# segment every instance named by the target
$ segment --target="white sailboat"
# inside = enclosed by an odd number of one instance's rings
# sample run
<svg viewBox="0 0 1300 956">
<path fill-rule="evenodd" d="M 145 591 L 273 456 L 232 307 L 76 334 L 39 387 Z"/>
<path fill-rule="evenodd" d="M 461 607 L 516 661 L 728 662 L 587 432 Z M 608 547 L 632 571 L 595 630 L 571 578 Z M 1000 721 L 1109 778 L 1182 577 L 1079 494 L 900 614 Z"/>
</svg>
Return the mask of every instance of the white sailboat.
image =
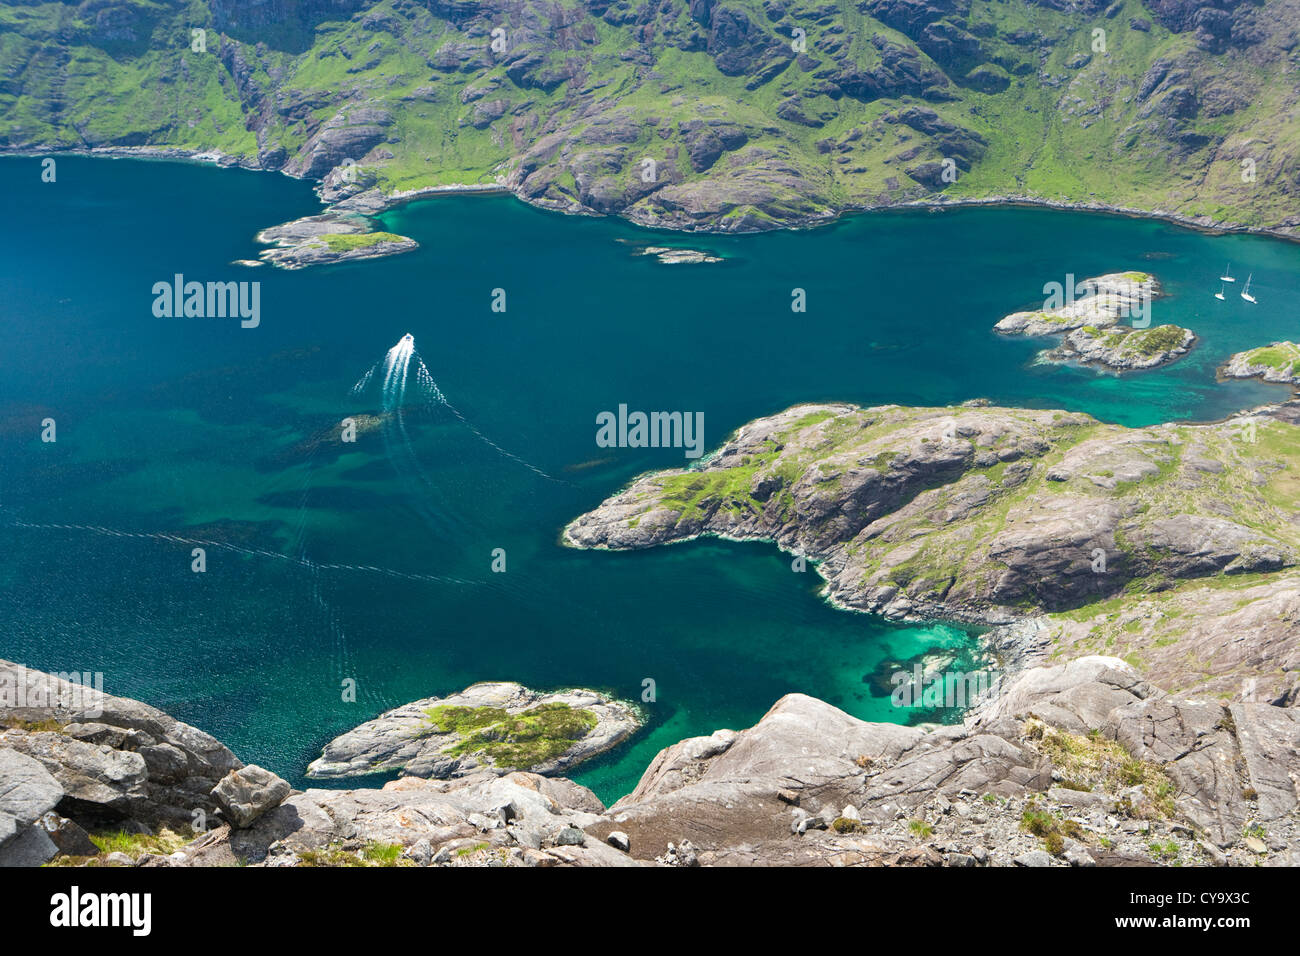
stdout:
<svg viewBox="0 0 1300 956">
<path fill-rule="evenodd" d="M 1224 282 L 1235 282 L 1235 278 L 1231 276 L 1230 267 L 1230 262 L 1227 269 L 1221 279 Z"/>
<path fill-rule="evenodd" d="M 1221 288 L 1219 292 L 1214 294 L 1214 298 L 1221 300 L 1225 300 L 1224 287 L 1221 283 Z"/>
<path fill-rule="evenodd" d="M 1256 303 L 1257 301 L 1255 297 L 1251 295 L 1249 291 L 1251 280 L 1254 276 L 1251 272 L 1241 293 L 1241 297 L 1245 300 L 1251 303 Z"/>
</svg>

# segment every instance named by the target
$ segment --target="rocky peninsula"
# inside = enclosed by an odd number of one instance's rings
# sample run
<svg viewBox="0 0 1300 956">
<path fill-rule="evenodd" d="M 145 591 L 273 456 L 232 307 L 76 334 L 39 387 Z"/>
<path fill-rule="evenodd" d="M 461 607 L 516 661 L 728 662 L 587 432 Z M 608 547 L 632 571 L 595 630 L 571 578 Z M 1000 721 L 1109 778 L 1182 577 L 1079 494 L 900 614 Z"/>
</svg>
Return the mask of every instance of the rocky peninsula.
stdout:
<svg viewBox="0 0 1300 956">
<path fill-rule="evenodd" d="M 309 777 L 334 778 L 398 771 L 404 775 L 440 779 L 463 777 L 479 769 L 526 770 L 548 774 L 562 772 L 618 745 L 638 729 L 642 721 L 633 707 L 590 690 L 578 690 L 541 694 L 510 682 L 484 682 L 445 698 L 429 697 L 391 710 L 332 740 L 306 770 Z"/>
<path fill-rule="evenodd" d="M 299 269 L 312 265 L 329 264 L 356 259 L 376 258 L 414 250 L 419 244 L 414 240 L 391 233 L 373 230 L 366 218 L 329 209 L 322 214 L 306 217 L 263 230 L 255 237 L 260 244 L 275 244 L 259 254 L 263 261 L 288 269 Z"/>
<path fill-rule="evenodd" d="M 1149 681 L 1168 690 L 1233 695 L 1251 678 L 1263 699 L 1295 701 L 1300 660 L 1299 488 L 1292 477 L 1300 465 L 1300 407 L 1274 406 L 1212 425 L 1169 424 L 1129 430 L 1076 413 L 968 405 L 932 408 L 802 405 L 745 425 L 699 467 L 648 474 L 563 529 L 563 541 L 574 546 L 632 550 L 709 535 L 767 542 L 814 561 L 830 601 L 897 619 L 946 619 L 998 626 L 986 639 L 1015 665 L 1041 660 L 1044 653 L 1109 653 L 1127 658 Z"/>
</svg>

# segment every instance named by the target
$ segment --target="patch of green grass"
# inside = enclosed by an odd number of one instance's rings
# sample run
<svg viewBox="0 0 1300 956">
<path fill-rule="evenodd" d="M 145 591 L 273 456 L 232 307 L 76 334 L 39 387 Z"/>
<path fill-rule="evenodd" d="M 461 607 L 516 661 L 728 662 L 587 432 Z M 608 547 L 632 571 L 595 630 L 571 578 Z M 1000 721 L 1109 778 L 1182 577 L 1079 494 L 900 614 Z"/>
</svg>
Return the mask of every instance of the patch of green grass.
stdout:
<svg viewBox="0 0 1300 956">
<path fill-rule="evenodd" d="M 105 854 L 116 852 L 121 852 L 133 857 L 146 853 L 160 854 L 164 855 L 174 852 L 193 838 L 191 834 L 164 829 L 155 835 L 131 833 L 119 830 L 89 834 L 91 841 Z"/>
<path fill-rule="evenodd" d="M 1175 348 L 1182 343 L 1186 330 L 1178 326 L 1167 324 L 1147 329 L 1136 329 L 1128 333 L 1123 339 L 1122 347 L 1123 351 L 1136 352 L 1146 358 Z"/>
<path fill-rule="evenodd" d="M 0 725 L 7 728 L 32 732 L 57 732 L 62 730 L 63 724 L 54 718 L 50 718 L 34 721 L 26 720 L 14 717 L 7 717 L 0 720 Z"/>
<path fill-rule="evenodd" d="M 1173 786 L 1166 772 L 1155 763 L 1135 758 L 1118 742 L 1104 737 L 1097 731 L 1082 735 L 1068 733 L 1031 718 L 1025 725 L 1025 734 L 1067 779 L 1101 792 L 1113 793 L 1128 787 L 1141 786 L 1154 812 L 1166 818 L 1174 815 Z"/>
<path fill-rule="evenodd" d="M 851 834 L 856 833 L 865 832 L 869 829 L 860 821 L 844 817 L 838 817 L 831 824 L 831 829 L 840 834 Z"/>
<path fill-rule="evenodd" d="M 464 738 L 447 752 L 453 756 L 481 753 L 491 759 L 497 767 L 526 770 L 558 757 L 593 730 L 598 722 L 597 716 L 589 710 L 572 708 L 567 703 L 556 702 L 534 706 L 513 716 L 501 708 L 489 707 L 475 708 L 441 705 L 426 710 L 430 727 L 440 732 L 461 734 Z"/>
<path fill-rule="evenodd" d="M 1289 377 L 1300 376 L 1300 345 L 1287 341 L 1250 350 L 1245 353 L 1246 363 L 1253 366 L 1262 366 L 1273 369 Z"/>
<path fill-rule="evenodd" d="M 1180 847 L 1176 841 L 1170 840 L 1163 843 L 1158 841 L 1154 841 L 1149 844 L 1148 848 L 1152 858 L 1162 862 L 1172 861 L 1178 857 L 1180 852 Z"/>
<path fill-rule="evenodd" d="M 345 252 L 368 248 L 385 242 L 402 242 L 407 241 L 405 237 L 387 232 L 372 232 L 355 234 L 333 233 L 323 235 L 317 238 L 326 245 L 332 252 Z"/>
<path fill-rule="evenodd" d="M 692 470 L 667 476 L 661 480 L 662 493 L 659 499 L 663 506 L 681 512 L 682 517 L 697 516 L 721 506 L 736 509 L 758 509 L 758 505 L 748 492 L 758 467 L 751 465 L 701 471 Z"/>
<path fill-rule="evenodd" d="M 319 867 L 392 867 L 415 866 L 414 862 L 402 855 L 403 845 L 370 841 L 358 850 L 348 850 L 337 844 L 330 844 L 324 847 L 298 851 L 299 866 L 312 868 Z"/>
<path fill-rule="evenodd" d="M 1048 852 L 1057 857 L 1064 851 L 1064 841 L 1067 837 L 1081 841 L 1084 835 L 1081 826 L 1076 822 L 1053 813 L 1034 803 L 1023 811 L 1020 825 L 1022 829 L 1042 839 Z"/>
</svg>

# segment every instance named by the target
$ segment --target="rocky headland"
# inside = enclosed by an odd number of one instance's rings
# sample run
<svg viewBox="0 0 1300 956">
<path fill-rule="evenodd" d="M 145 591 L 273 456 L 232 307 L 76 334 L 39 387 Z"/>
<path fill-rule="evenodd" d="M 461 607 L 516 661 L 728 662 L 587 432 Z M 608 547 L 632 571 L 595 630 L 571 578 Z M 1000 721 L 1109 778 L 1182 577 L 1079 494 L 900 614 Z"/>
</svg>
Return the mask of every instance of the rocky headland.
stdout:
<svg viewBox="0 0 1300 956">
<path fill-rule="evenodd" d="M 744 426 L 697 468 L 650 473 L 563 529 L 563 542 L 579 548 L 640 549 L 706 535 L 765 541 L 812 560 L 835 604 L 898 619 L 947 619 L 999 626 L 986 638 L 1012 666 L 1041 660 L 1045 654 L 1109 653 L 1129 659 L 1149 681 L 1170 691 L 1239 696 L 1244 680 L 1253 680 L 1262 699 L 1295 701 L 1300 658 L 1299 488 L 1292 477 L 1300 463 L 1300 436 L 1294 404 L 1274 407 L 1210 425 L 1171 424 L 1129 429 L 1070 412 L 998 408 L 977 404 L 936 408 L 801 405 Z"/>
<path fill-rule="evenodd" d="M 1296 779 L 1300 779 L 1300 710 L 1254 701 L 1232 702 L 1165 694 L 1116 657 L 1086 656 L 1067 663 L 1028 669 L 962 723 L 933 730 L 860 720 L 800 693 L 782 697 L 754 727 L 683 740 L 657 755 L 633 792 L 608 809 L 590 791 L 562 777 L 479 768 L 445 781 L 406 775 L 379 788 L 296 791 L 269 770 L 244 765 L 213 739 L 138 702 L 107 696 L 90 704 L 59 678 L 0 661 L 0 678 L 53 689 L 65 700 L 5 707 L 0 735 L 0 865 L 121 866 L 539 866 L 704 865 L 957 866 L 1299 865 L 1300 837 Z"/>
<path fill-rule="evenodd" d="M 1300 345 L 1287 341 L 1284 341 L 1234 354 L 1219 370 L 1220 376 L 1226 378 L 1259 378 L 1268 382 L 1300 386 Z"/>
<path fill-rule="evenodd" d="M 430 697 L 390 710 L 331 741 L 307 770 L 308 777 L 333 778 L 397 771 L 404 775 L 441 779 L 465 776 L 480 769 L 527 770 L 547 774 L 562 772 L 618 745 L 637 730 L 642 722 L 634 707 L 596 692 L 578 689 L 543 695 L 512 682 L 483 682 L 446 698 Z"/>
</svg>

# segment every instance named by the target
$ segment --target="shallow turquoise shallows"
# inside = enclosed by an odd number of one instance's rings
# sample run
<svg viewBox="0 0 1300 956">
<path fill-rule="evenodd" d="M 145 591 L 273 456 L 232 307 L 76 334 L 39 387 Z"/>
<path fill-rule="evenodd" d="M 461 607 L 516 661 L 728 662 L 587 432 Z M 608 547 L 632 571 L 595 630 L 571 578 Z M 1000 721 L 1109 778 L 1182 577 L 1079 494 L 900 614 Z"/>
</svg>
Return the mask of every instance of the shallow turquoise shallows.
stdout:
<svg viewBox="0 0 1300 956">
<path fill-rule="evenodd" d="M 557 545 L 561 527 L 645 470 L 684 464 L 682 450 L 598 448 L 595 416 L 619 408 L 702 412 L 709 450 L 744 422 L 803 401 L 940 404 L 981 397 L 1010 405 L 1069 408 L 1130 425 L 1217 417 L 1288 395 L 1285 389 L 1252 382 L 1215 383 L 1215 366 L 1233 351 L 1300 334 L 1300 246 L 1256 237 L 1212 237 L 1153 222 L 1021 208 L 867 215 L 809 232 L 726 238 L 649 233 L 614 220 L 548 215 L 505 196 L 440 198 L 389 213 L 384 227 L 417 238 L 420 250 L 397 258 L 288 272 L 230 264 L 256 255 L 257 229 L 319 210 L 308 185 L 276 176 L 194 165 L 60 158 L 55 183 L 41 183 L 39 159 L 0 159 L 6 190 L 0 266 L 0 656 L 52 671 L 103 671 L 107 690 L 157 704 L 295 782 L 328 739 L 394 705 L 491 678 L 544 688 L 583 684 L 639 701 L 646 679 L 655 681 L 647 728 L 629 745 L 576 775 L 608 801 L 630 790 L 656 750 L 685 736 L 751 725 L 785 692 L 811 693 L 869 720 L 917 720 L 884 697 L 889 669 L 937 646 L 962 651 L 971 637 L 953 626 L 900 627 L 828 607 L 816 579 L 768 545 L 702 541 L 639 554 L 580 553 Z M 1122 378 L 1031 363 L 1042 343 L 996 337 L 989 329 L 1004 313 L 1041 304 L 1043 283 L 1125 269 L 1155 271 L 1170 294 L 1154 306 L 1154 321 L 1188 325 L 1202 338 L 1193 354 L 1169 368 Z M 260 281 L 261 325 L 251 330 L 228 318 L 155 318 L 152 286 L 185 279 Z M 350 445 L 314 438 L 345 416 L 384 410 L 381 382 L 354 397 L 351 387 L 408 332 L 433 382 L 410 379 L 402 410 Z M 725 258 L 720 264 L 668 265 L 634 253 L 647 243 L 700 249 Z M 1212 298 L 1227 264 L 1238 277 L 1253 271 L 1257 305 Z M 190 570 L 195 543 L 207 548 L 205 573 Z M 791 313 L 792 289 L 806 290 L 808 313 Z M 40 442 L 43 419 L 55 419 L 57 442 Z M 506 312 L 492 312 L 493 289 L 505 289 Z M 492 572 L 494 549 L 504 549 L 505 573 Z M 356 680 L 356 702 L 342 700 L 346 679 Z"/>
</svg>

